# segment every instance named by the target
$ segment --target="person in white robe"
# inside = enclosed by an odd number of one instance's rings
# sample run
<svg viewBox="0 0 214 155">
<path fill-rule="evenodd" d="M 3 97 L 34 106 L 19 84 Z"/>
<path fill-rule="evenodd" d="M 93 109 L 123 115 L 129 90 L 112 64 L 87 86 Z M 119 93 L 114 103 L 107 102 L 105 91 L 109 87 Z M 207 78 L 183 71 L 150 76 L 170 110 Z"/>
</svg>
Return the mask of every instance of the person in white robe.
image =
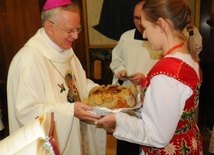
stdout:
<svg viewBox="0 0 214 155">
<path fill-rule="evenodd" d="M 83 127 L 80 122 L 85 121 L 96 121 L 100 116 L 88 112 L 88 110 L 92 110 L 93 108 L 81 102 L 84 98 L 87 98 L 90 90 L 94 87 L 99 85 L 86 78 L 86 74 L 79 60 L 72 49 L 72 42 L 77 39 L 81 30 L 79 10 L 76 5 L 69 0 L 47 0 L 42 10 L 41 18 L 43 27 L 39 29 L 33 37 L 28 40 L 26 44 L 22 47 L 14 57 L 10 65 L 7 82 L 8 113 L 9 117 L 9 128 L 10 134 L 14 132 L 43 113 L 50 112 L 54 112 L 55 124 L 59 149 L 61 155 L 82 155 L 86 154 L 91 155 L 105 155 L 106 139 L 106 133 L 104 129 L 98 128 L 95 125 L 82 123 Z"/>
<path fill-rule="evenodd" d="M 145 1 L 141 1 L 135 5 L 133 13 L 133 20 L 136 28 L 127 31 L 122 34 L 118 43 L 115 47 L 112 52 L 112 60 L 110 64 L 110 67 L 113 73 L 114 73 L 113 77 L 112 84 L 120 84 L 124 86 L 128 87 L 133 84 L 134 84 L 138 85 L 138 89 L 139 91 L 139 86 L 141 79 L 142 78 L 147 74 L 154 65 L 162 56 L 162 51 L 155 51 L 151 49 L 151 46 L 147 39 L 144 39 L 142 36 L 144 29 L 141 24 L 141 13 L 142 7 Z"/>
</svg>

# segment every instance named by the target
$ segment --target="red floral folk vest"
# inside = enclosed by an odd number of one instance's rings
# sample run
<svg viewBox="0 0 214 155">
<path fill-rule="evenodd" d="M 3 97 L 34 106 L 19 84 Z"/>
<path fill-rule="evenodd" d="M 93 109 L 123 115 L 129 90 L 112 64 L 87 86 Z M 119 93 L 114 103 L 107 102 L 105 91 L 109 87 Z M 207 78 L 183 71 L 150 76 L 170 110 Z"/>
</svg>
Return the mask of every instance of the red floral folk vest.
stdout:
<svg viewBox="0 0 214 155">
<path fill-rule="evenodd" d="M 199 90 L 201 82 L 193 68 L 186 63 L 179 59 L 170 57 L 166 57 L 157 62 L 156 64 L 151 70 L 148 74 L 146 79 L 143 79 L 141 84 L 143 93 L 145 93 L 146 89 L 149 85 L 152 77 L 159 74 L 163 74 L 172 77 L 190 87 L 194 92 L 186 102 L 184 108 L 183 112 L 179 121 L 174 135 L 170 141 L 168 145 L 163 148 L 158 148 L 152 147 L 142 146 L 142 150 L 148 155 L 199 155 L 202 151 L 202 137 L 199 130 L 197 125 L 193 117 L 194 111 L 198 104 L 199 98 Z"/>
</svg>

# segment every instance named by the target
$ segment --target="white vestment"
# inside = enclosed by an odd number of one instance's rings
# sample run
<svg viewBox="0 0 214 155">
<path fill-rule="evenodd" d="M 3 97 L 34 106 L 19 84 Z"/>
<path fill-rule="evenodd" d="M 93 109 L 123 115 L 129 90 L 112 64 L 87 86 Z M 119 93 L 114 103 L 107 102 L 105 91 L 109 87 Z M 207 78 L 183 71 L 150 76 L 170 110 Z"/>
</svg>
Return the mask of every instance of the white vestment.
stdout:
<svg viewBox="0 0 214 155">
<path fill-rule="evenodd" d="M 115 47 L 112 52 L 112 61 L 110 65 L 110 67 L 114 74 L 112 84 L 118 84 L 118 82 L 117 73 L 122 70 L 126 70 L 127 74 L 131 74 L 139 72 L 144 74 L 145 75 L 147 74 L 154 65 L 160 58 L 162 51 L 154 51 L 152 50 L 149 42 L 144 40 L 140 40 L 134 39 L 135 29 L 132 29 L 123 33 L 118 43 Z M 128 80 L 123 82 L 123 86 L 129 87 L 132 83 Z"/>
<path fill-rule="evenodd" d="M 40 28 L 37 32 L 24 46 L 16 55 L 13 59 L 9 69 L 7 84 L 8 105 L 9 125 L 10 133 L 12 133 L 26 124 L 39 115 L 41 115 L 46 112 L 54 112 L 54 116 L 56 124 L 56 129 L 60 153 L 63 155 L 81 155 L 81 139 L 79 119 L 74 116 L 74 104 L 68 102 L 67 100 L 68 88 L 65 82 L 64 76 L 68 70 L 72 72 L 72 75 L 75 80 L 75 85 L 79 93 L 81 100 L 88 97 L 89 92 L 94 86 L 98 86 L 94 82 L 86 78 L 86 74 L 80 62 L 74 53 L 72 48 L 66 51 L 66 54 L 62 54 L 55 50 L 47 41 L 44 36 L 44 28 Z M 90 136 L 89 140 L 91 155 L 105 155 L 106 139 L 106 132 L 102 129 L 97 128 L 92 125 L 88 125 L 88 135 Z M 61 90 L 63 85 L 66 90 Z"/>
</svg>

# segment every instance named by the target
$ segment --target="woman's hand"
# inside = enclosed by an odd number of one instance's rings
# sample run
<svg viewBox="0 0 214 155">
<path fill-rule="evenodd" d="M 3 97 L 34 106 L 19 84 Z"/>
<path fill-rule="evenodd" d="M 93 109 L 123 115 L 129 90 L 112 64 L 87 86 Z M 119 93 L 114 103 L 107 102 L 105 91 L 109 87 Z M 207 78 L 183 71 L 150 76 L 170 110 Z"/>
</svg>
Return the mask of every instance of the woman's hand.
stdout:
<svg viewBox="0 0 214 155">
<path fill-rule="evenodd" d="M 102 125 L 107 128 L 113 127 L 114 126 L 116 122 L 115 118 L 115 114 L 113 113 L 111 113 L 107 115 L 98 120 L 97 123 Z"/>
</svg>

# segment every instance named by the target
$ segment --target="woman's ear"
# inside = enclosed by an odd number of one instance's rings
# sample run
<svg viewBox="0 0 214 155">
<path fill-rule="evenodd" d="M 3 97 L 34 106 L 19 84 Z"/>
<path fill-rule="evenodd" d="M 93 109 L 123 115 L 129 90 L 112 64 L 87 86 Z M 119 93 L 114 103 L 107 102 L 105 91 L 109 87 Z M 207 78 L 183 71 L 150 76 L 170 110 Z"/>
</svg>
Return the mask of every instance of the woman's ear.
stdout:
<svg viewBox="0 0 214 155">
<path fill-rule="evenodd" d="M 167 27 L 168 29 L 168 25 L 167 21 L 162 18 L 158 18 L 157 23 L 160 27 L 161 28 L 161 32 L 166 32 Z"/>
</svg>

